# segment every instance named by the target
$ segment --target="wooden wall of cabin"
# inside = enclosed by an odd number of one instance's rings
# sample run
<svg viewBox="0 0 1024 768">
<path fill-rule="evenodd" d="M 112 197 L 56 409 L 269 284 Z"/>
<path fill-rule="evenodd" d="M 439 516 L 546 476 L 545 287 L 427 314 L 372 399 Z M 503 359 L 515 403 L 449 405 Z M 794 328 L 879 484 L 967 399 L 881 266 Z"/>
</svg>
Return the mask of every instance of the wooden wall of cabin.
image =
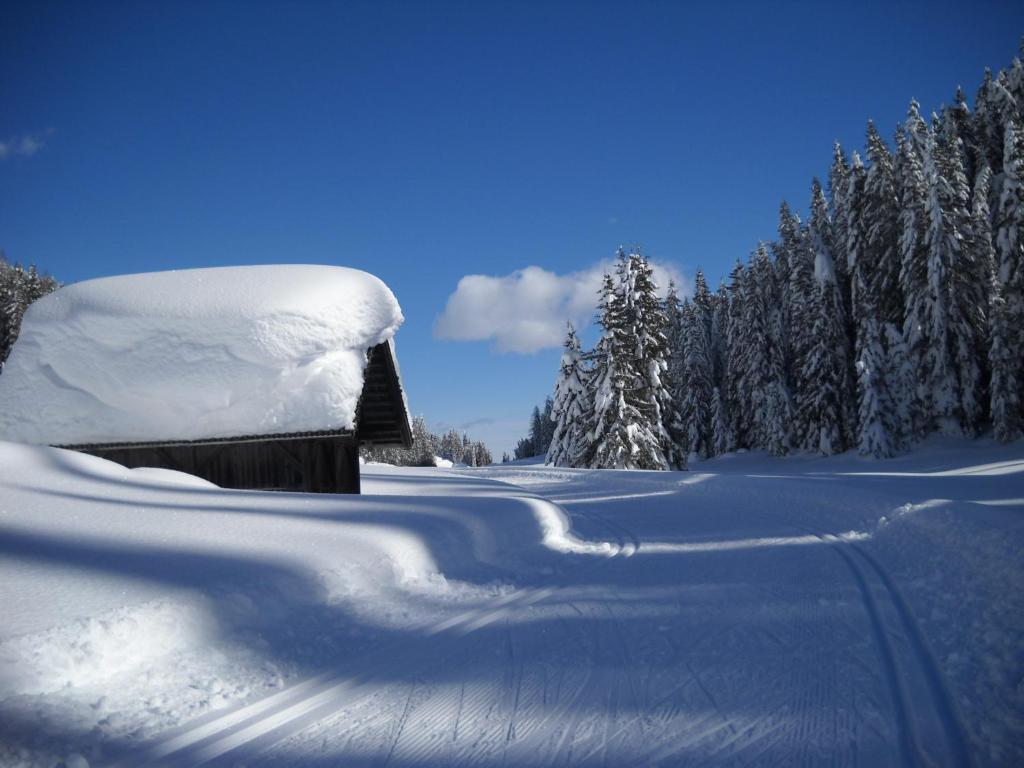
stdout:
<svg viewBox="0 0 1024 768">
<path fill-rule="evenodd" d="M 158 467 L 185 472 L 208 480 L 223 488 L 334 493 L 360 493 L 360 477 L 356 441 L 351 435 L 315 438 L 271 440 L 252 442 L 159 446 L 144 445 L 112 448 L 79 448 L 84 452 L 131 467 Z"/>
</svg>

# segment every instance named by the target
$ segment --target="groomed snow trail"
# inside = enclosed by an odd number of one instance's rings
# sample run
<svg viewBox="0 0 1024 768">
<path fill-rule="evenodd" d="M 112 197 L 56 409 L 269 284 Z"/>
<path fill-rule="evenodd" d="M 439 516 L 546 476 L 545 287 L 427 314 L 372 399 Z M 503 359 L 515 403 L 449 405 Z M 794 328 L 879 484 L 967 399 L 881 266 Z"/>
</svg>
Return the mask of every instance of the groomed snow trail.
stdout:
<svg viewBox="0 0 1024 768">
<path fill-rule="evenodd" d="M 1013 764 L 1022 756 L 1019 641 L 1024 563 L 1012 557 L 1024 541 L 1024 460 L 994 447 L 976 456 L 944 449 L 889 463 L 733 457 L 698 465 L 689 473 L 598 472 L 519 466 L 447 471 L 367 468 L 363 498 L 318 497 L 303 513 L 341 532 L 356 523 L 411 537 L 426 551 L 439 576 L 356 593 L 331 620 L 287 617 L 260 625 L 265 663 L 334 631 L 365 638 L 292 665 L 282 685 L 261 695 L 257 687 L 170 730 L 136 729 L 82 748 L 95 766 L 598 766 L 657 765 L 948 766 Z M 189 498 L 212 509 L 304 497 L 189 489 Z"/>
</svg>

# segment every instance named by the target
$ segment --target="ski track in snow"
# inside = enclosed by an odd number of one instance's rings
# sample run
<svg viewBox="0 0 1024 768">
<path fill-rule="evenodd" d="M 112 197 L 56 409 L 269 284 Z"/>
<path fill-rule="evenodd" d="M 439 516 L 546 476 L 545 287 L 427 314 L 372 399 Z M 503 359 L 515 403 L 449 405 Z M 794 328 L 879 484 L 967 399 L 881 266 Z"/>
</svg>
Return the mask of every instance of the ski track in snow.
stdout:
<svg viewBox="0 0 1024 768">
<path fill-rule="evenodd" d="M 444 486 L 431 503 L 478 494 L 535 509 L 538 550 L 507 555 L 516 588 L 460 607 L 457 600 L 434 621 L 411 628 L 243 705 L 216 711 L 143 743 L 94 744 L 93 765 L 128 766 L 527 766 L 713 765 L 954 766 L 1005 764 L 1024 751 L 1011 732 L 981 735 L 969 695 L 955 689 L 919 615 L 920 583 L 906 583 L 873 544 L 878 533 L 928 514 L 949 516 L 948 504 L 970 504 L 992 515 L 1014 514 L 1024 493 L 1020 461 L 965 461 L 966 469 L 907 465 L 872 474 L 870 464 L 804 463 L 749 458 L 733 464 L 709 462 L 693 473 L 607 473 L 515 466 L 458 471 L 380 470 L 379 483 L 401 483 L 405 500 L 436 481 Z M 504 555 L 474 544 L 481 584 L 492 580 Z M 499 541 L 500 507 L 480 515 L 473 541 Z M 949 478 L 941 489 L 953 502 L 933 500 L 932 478 Z M 1008 564 L 1012 588 L 1022 586 L 1020 562 Z M 572 528 L 558 533 L 557 514 L 565 514 Z M 961 491 L 951 483 L 973 477 Z M 1021 536 L 1019 524 L 1005 535 Z"/>
</svg>

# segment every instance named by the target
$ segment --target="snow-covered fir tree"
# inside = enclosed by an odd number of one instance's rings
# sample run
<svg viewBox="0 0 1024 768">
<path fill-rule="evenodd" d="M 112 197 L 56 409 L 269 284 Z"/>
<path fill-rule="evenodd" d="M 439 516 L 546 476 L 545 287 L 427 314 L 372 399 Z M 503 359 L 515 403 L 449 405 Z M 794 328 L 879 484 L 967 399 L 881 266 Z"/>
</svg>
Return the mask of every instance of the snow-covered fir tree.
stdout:
<svg viewBox="0 0 1024 768">
<path fill-rule="evenodd" d="M 820 186 L 815 179 L 812 189 L 812 213 L 809 236 L 814 257 L 813 285 L 810 305 L 806 308 L 805 321 L 811 327 L 802 356 L 799 380 L 806 383 L 798 402 L 801 412 L 802 446 L 825 455 L 841 452 L 847 448 L 845 409 L 850 399 L 847 383 L 848 354 L 843 304 L 835 272 L 833 258 L 821 233 L 827 214 L 824 207 Z"/>
<path fill-rule="evenodd" d="M 929 346 L 928 319 L 931 299 L 928 278 L 928 251 L 925 240 L 927 224 L 926 206 L 927 192 L 924 167 L 924 155 L 928 149 L 928 126 L 920 116 L 918 103 L 912 100 L 902 134 L 898 134 L 900 210 L 899 216 L 900 236 L 900 280 L 904 301 L 904 324 L 903 335 L 909 360 L 915 371 L 917 380 L 913 401 L 909 405 L 915 438 L 923 437 L 931 428 L 931 405 L 932 399 L 926 367 L 926 354 Z"/>
<path fill-rule="evenodd" d="M 862 218 L 865 225 L 863 249 L 858 267 L 858 279 L 867 281 L 872 301 L 878 310 L 880 322 L 902 328 L 904 304 L 900 283 L 898 196 L 896 187 L 894 162 L 891 153 L 871 120 L 867 128 L 867 156 L 870 164 L 864 182 Z"/>
<path fill-rule="evenodd" d="M 571 323 L 569 323 L 557 380 L 555 385 L 551 418 L 554 424 L 554 433 L 547 454 L 547 464 L 569 467 L 576 466 L 578 458 L 583 448 L 582 433 L 586 401 L 585 386 L 586 374 L 579 340 Z"/>
<path fill-rule="evenodd" d="M 779 292 L 766 245 L 760 244 L 755 252 L 750 266 L 749 283 L 745 292 L 744 335 L 740 341 L 740 352 L 745 370 L 741 384 L 743 396 L 751 410 L 755 445 L 766 450 L 772 455 L 785 455 L 790 449 L 791 402 L 786 383 L 783 340 L 784 334 Z"/>
<path fill-rule="evenodd" d="M 809 333 L 812 324 L 813 280 L 814 258 L 810 248 L 806 231 L 802 227 L 799 218 L 784 201 L 780 207 L 779 240 L 773 249 L 776 255 L 776 272 L 780 299 L 781 329 L 780 335 L 786 384 L 796 405 L 793 411 L 790 432 L 793 443 L 801 443 L 809 427 L 799 403 L 813 397 L 814 383 L 799 376 L 811 345 Z"/>
<path fill-rule="evenodd" d="M 1005 128 L 1002 157 L 1003 177 L 998 203 L 994 240 L 996 269 L 994 291 L 993 326 L 990 336 L 990 357 L 993 368 L 993 378 L 998 378 L 999 389 L 997 429 L 1002 440 L 1013 439 L 1020 431 L 1022 398 L 1019 389 L 1024 383 L 1024 366 L 1021 351 L 1024 346 L 1024 132 L 1020 124 L 1010 119 Z M 992 398 L 997 398 L 997 389 L 993 386 Z M 993 415 L 997 411 L 993 399 Z"/>
<path fill-rule="evenodd" d="M 861 342 L 856 363 L 858 395 L 857 445 L 860 455 L 878 458 L 893 456 L 893 449 L 886 423 L 885 413 L 890 410 L 883 375 L 885 364 L 885 354 L 882 348 L 878 319 L 870 316 L 862 325 Z"/>
<path fill-rule="evenodd" d="M 592 355 L 593 410 L 589 417 L 586 434 L 586 447 L 583 457 L 585 465 L 594 468 L 637 469 L 667 469 L 658 430 L 654 424 L 654 413 L 647 402 L 637 396 L 642 384 L 635 354 L 636 344 L 631 314 L 627 312 L 624 258 L 619 261 L 619 286 L 609 273 L 605 275 L 602 290 L 599 323 L 602 329 L 602 335 Z"/>
<path fill-rule="evenodd" d="M 681 313 L 683 325 L 683 347 L 685 388 L 682 392 L 679 403 L 687 451 L 696 453 L 704 459 L 715 454 L 713 443 L 713 399 L 714 383 L 713 379 L 711 330 L 712 326 L 712 300 L 702 273 L 698 271 L 695 281 L 695 291 L 693 301 L 686 302 Z"/>
<path fill-rule="evenodd" d="M 622 287 L 625 310 L 635 338 L 634 365 L 639 375 L 639 390 L 636 396 L 648 407 L 640 409 L 651 413 L 650 429 L 658 436 L 664 460 L 669 468 L 686 468 L 686 455 L 678 443 L 682 428 L 681 419 L 672 395 L 672 387 L 668 375 L 669 348 L 666 334 L 670 324 L 658 295 L 652 267 L 638 251 L 633 251 L 622 263 Z M 706 287 L 700 300 L 710 302 Z M 710 316 L 710 303 L 706 310 Z"/>
<path fill-rule="evenodd" d="M 726 344 L 728 350 L 722 395 L 733 444 L 738 447 L 748 447 L 752 444 L 753 430 L 751 414 L 748 405 L 750 401 L 747 372 L 747 343 L 746 316 L 747 272 L 742 263 L 738 261 L 731 271 L 728 287 L 729 297 L 728 321 Z"/>
</svg>

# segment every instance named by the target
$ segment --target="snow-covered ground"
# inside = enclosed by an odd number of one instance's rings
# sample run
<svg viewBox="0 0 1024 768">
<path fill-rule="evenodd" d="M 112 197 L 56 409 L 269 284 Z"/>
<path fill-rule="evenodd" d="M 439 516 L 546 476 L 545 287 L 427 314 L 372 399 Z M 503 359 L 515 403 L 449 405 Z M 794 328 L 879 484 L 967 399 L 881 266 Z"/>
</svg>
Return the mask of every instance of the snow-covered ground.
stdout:
<svg viewBox="0 0 1024 768">
<path fill-rule="evenodd" d="M 0 765 L 341 765 L 996 765 L 1024 763 L 1024 447 L 934 440 L 913 456 L 884 462 L 736 455 L 696 465 L 687 474 L 567 470 L 521 465 L 471 470 L 364 467 L 364 496 L 353 497 L 225 491 L 175 473 L 134 470 L 66 451 L 0 444 Z"/>
</svg>

